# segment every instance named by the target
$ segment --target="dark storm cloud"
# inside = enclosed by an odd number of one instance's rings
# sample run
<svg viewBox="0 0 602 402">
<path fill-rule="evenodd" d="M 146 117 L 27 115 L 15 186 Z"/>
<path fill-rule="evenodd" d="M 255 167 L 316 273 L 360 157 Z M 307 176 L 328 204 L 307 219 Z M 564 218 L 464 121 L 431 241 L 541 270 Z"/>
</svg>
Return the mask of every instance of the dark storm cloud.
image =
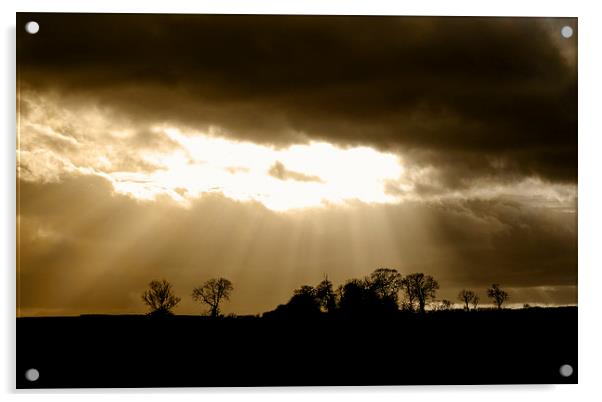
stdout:
<svg viewBox="0 0 602 402">
<path fill-rule="evenodd" d="M 577 181 L 577 88 L 575 51 L 576 37 L 561 43 L 557 38 L 557 28 L 568 22 L 576 28 L 576 19 L 445 18 L 274 16 L 109 15 L 19 14 L 18 27 L 33 18 L 42 26 L 39 35 L 28 35 L 18 29 L 19 76 L 24 88 L 41 91 L 55 91 L 64 97 L 105 106 L 136 121 L 166 121 L 202 129 L 213 125 L 223 129 L 225 134 L 254 141 L 283 144 L 317 138 L 344 144 L 363 143 L 386 149 L 399 149 L 409 153 L 412 162 L 444 169 L 449 175 L 441 181 L 450 186 L 462 186 L 460 177 L 487 175 L 538 175 L 550 180 Z"/>
</svg>

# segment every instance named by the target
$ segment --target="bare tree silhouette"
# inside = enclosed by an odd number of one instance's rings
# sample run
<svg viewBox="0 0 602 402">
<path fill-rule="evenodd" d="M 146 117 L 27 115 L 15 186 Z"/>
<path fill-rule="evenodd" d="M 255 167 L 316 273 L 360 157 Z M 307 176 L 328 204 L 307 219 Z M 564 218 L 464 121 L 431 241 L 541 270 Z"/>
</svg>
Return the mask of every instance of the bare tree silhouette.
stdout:
<svg viewBox="0 0 602 402">
<path fill-rule="evenodd" d="M 460 291 L 458 295 L 458 299 L 464 303 L 464 309 L 469 312 L 469 305 L 474 301 L 475 297 L 478 297 L 474 291 L 470 290 L 464 289 Z M 477 303 L 478 305 L 478 300 Z"/>
<path fill-rule="evenodd" d="M 149 306 L 151 315 L 168 315 L 172 314 L 172 310 L 179 303 L 181 299 L 175 296 L 172 289 L 172 285 L 164 279 L 160 281 L 154 280 L 149 283 L 149 289 L 145 290 L 142 295 L 142 299 L 145 304 Z"/>
<path fill-rule="evenodd" d="M 499 284 L 492 284 L 492 286 L 488 289 L 487 294 L 488 292 L 488 297 L 492 299 L 498 309 L 501 309 L 503 304 L 509 297 L 508 293 L 501 289 Z"/>
<path fill-rule="evenodd" d="M 425 311 L 425 307 L 429 300 L 434 299 L 436 295 L 436 292 L 439 288 L 439 284 L 432 276 L 421 273 L 414 273 L 403 278 L 403 285 L 404 289 L 413 309 L 413 300 L 418 301 L 419 312 L 424 313 Z"/>
<path fill-rule="evenodd" d="M 479 308 L 478 307 L 480 301 L 480 298 L 476 293 L 471 303 L 474 311 L 475 311 Z"/>
<path fill-rule="evenodd" d="M 217 279 L 210 279 L 201 286 L 194 288 L 192 294 L 193 300 L 201 302 L 209 306 L 209 312 L 211 317 L 219 317 L 220 309 L 219 307 L 222 300 L 228 300 L 233 289 L 233 284 L 227 279 L 219 278 Z"/>
</svg>

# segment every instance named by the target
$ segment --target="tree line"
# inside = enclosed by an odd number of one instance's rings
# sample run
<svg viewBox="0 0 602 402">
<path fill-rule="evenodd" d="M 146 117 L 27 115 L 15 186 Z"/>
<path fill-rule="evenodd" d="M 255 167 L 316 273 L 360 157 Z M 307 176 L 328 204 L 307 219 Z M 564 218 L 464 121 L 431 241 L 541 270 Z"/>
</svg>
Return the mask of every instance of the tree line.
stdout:
<svg viewBox="0 0 602 402">
<path fill-rule="evenodd" d="M 449 300 L 436 301 L 436 294 L 439 289 L 439 284 L 432 276 L 421 273 L 414 273 L 404 276 L 395 269 L 381 267 L 362 279 L 351 279 L 336 288 L 326 275 L 323 280 L 315 286 L 306 285 L 294 290 L 292 297 L 286 304 L 280 305 L 273 311 L 263 315 L 304 316 L 316 316 L 322 314 L 338 314 L 344 316 L 383 315 L 403 311 L 425 313 L 428 305 L 432 304 L 433 310 L 451 310 L 454 304 Z M 191 296 L 193 300 L 207 306 L 206 314 L 214 318 L 221 315 L 220 305 L 228 300 L 234 288 L 231 282 L 224 278 L 214 278 L 193 289 Z M 172 286 L 166 279 L 150 281 L 149 288 L 142 293 L 142 300 L 149 308 L 149 315 L 166 315 L 173 314 L 173 310 L 182 300 L 175 295 Z M 477 310 L 480 302 L 480 297 L 474 290 L 462 289 L 457 296 L 465 311 Z M 492 284 L 487 290 L 487 295 L 498 309 L 502 309 L 509 296 L 498 284 Z"/>
</svg>

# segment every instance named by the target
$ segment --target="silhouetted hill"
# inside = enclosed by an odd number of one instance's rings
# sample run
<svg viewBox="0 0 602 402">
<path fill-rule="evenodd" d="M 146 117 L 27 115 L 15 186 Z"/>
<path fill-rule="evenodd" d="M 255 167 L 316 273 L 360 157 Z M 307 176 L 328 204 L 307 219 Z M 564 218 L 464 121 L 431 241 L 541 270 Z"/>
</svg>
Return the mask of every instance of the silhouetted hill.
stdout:
<svg viewBox="0 0 602 402">
<path fill-rule="evenodd" d="M 17 318 L 17 388 L 44 387 L 107 387 L 337 385 L 560 383 L 577 383 L 577 307 L 560 308 L 536 308 L 513 310 L 465 312 L 458 310 L 415 314 L 398 312 L 395 316 L 354 318 L 322 314 L 302 318 L 273 314 L 260 318 L 252 316 L 214 319 L 197 316 L 179 316 L 153 317 L 138 315 L 88 315 L 77 317 Z M 26 369 L 34 367 L 41 372 L 38 382 L 30 383 L 22 377 Z M 576 372 L 569 378 L 560 377 L 558 369 L 562 364 L 571 364 Z"/>
</svg>

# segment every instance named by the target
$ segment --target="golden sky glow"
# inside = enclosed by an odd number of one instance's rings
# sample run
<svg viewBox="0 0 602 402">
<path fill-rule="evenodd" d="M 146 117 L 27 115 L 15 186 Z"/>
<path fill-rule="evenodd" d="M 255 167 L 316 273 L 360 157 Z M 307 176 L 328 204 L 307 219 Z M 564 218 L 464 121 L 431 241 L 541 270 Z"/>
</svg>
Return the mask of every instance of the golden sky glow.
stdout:
<svg viewBox="0 0 602 402">
<path fill-rule="evenodd" d="M 212 16 L 77 16 L 44 14 L 42 26 L 61 26 L 47 34 L 18 36 L 18 67 L 19 309 L 23 315 L 144 312 L 139 295 L 151 279 L 167 278 L 183 300 L 178 313 L 199 313 L 189 296 L 192 288 L 210 278 L 223 276 L 233 281 L 235 290 L 224 313 L 256 314 L 286 302 L 296 287 L 317 284 L 326 274 L 337 285 L 351 278 L 360 278 L 380 267 L 431 274 L 441 283 L 439 298 L 455 299 L 460 288 L 468 287 L 481 292 L 494 281 L 510 291 L 513 303 L 576 303 L 577 267 L 577 154 L 576 19 L 425 18 L 296 17 Z M 569 40 L 558 36 L 560 27 L 574 24 L 576 34 Z M 118 34 L 101 29 L 109 22 L 121 27 Z"/>
</svg>

